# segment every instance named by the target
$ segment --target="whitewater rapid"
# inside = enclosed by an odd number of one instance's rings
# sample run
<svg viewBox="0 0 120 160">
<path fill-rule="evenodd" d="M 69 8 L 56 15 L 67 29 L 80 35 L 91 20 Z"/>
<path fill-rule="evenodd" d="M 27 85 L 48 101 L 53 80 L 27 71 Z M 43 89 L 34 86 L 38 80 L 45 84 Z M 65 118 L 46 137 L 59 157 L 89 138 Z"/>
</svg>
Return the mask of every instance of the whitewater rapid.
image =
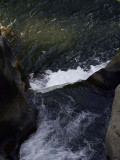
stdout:
<svg viewBox="0 0 120 160">
<path fill-rule="evenodd" d="M 41 93 L 37 93 L 33 95 L 32 100 L 34 104 L 39 110 L 38 120 L 37 125 L 38 123 L 38 128 L 36 132 L 25 141 L 22 145 L 20 151 L 20 160 L 92 160 L 92 158 L 96 152 L 93 146 L 96 143 L 100 140 L 92 138 L 89 142 L 85 136 L 88 132 L 87 130 L 91 125 L 97 121 L 97 118 L 101 116 L 95 113 L 88 110 L 89 111 L 80 110 L 80 112 L 76 112 L 75 106 L 72 104 L 76 104 L 76 100 L 74 100 L 70 95 L 64 95 L 70 100 L 63 103 L 61 97 L 58 102 L 53 96 L 52 104 L 53 101 L 59 105 L 51 108 L 46 101 L 46 97 L 42 97 Z M 95 66 L 91 66 L 89 71 L 84 71 L 80 66 L 75 70 L 69 69 L 67 72 L 59 70 L 58 72 L 46 71 L 46 73 L 41 76 L 41 74 L 35 78 L 33 74 L 31 75 L 30 82 L 31 88 L 32 90 L 41 92 L 42 89 L 45 89 L 50 87 L 73 83 L 77 81 L 85 80 L 91 75 L 102 68 L 104 68 L 108 63 L 108 62 Z M 72 150 L 76 144 L 79 146 L 76 151 Z M 59 111 L 55 110 L 59 107 Z M 85 139 L 81 139 L 82 136 Z M 51 99 L 47 98 L 51 101 Z"/>
<path fill-rule="evenodd" d="M 70 146 L 68 145 L 75 141 L 73 140 L 79 139 L 80 136 L 84 135 L 88 126 L 94 121 L 97 116 L 98 115 L 93 114 L 89 112 L 82 112 L 74 119 L 70 118 L 70 121 L 65 128 L 61 127 L 60 117 L 58 116 L 56 120 L 49 120 L 45 114 L 44 116 L 44 120 L 40 124 L 38 129 L 36 133 L 31 136 L 28 141 L 25 142 L 22 146 L 20 152 L 20 160 L 91 160 L 91 158 L 95 151 L 91 148 L 92 144 L 86 140 L 84 140 L 84 142 L 85 146 L 83 147 L 81 146 L 77 151 L 73 152 L 72 152 Z M 70 108 L 68 107 L 65 111 L 64 107 L 61 112 L 65 113 L 63 114 L 68 114 Z M 71 116 L 71 115 L 72 114 L 68 115 Z M 44 107 L 46 106 L 41 106 Z"/>
<path fill-rule="evenodd" d="M 91 65 L 89 70 L 86 71 L 82 68 L 80 66 L 75 69 L 69 69 L 66 71 L 59 70 L 56 72 L 52 72 L 51 70 L 47 70 L 44 74 L 44 75 L 39 74 L 37 77 L 34 77 L 34 73 L 30 74 L 30 85 L 31 89 L 37 92 L 47 92 L 57 88 L 60 88 L 66 85 L 75 83 L 76 82 L 80 81 L 85 80 L 91 76 L 92 74 L 105 67 L 109 62 L 108 60 L 106 63 L 101 63 L 103 64 L 97 65 L 95 66 Z"/>
</svg>

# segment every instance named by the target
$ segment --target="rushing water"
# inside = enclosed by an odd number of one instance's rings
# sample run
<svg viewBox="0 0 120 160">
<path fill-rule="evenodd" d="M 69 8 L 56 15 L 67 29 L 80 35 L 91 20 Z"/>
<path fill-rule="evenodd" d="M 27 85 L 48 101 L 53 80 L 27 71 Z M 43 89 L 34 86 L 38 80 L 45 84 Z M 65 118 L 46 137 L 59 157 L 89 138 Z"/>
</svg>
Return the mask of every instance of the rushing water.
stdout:
<svg viewBox="0 0 120 160">
<path fill-rule="evenodd" d="M 105 135 L 109 120 L 113 96 L 111 92 L 95 88 L 90 88 L 81 82 L 76 84 L 67 86 L 53 91 L 52 90 L 68 84 L 87 79 L 91 74 L 103 67 L 104 67 L 106 62 L 111 59 L 120 45 L 120 4 L 115 0 L 27 0 L 23 1 L 13 0 L 0 0 L 0 20 L 3 25 L 7 25 L 12 24 L 12 28 L 17 35 L 18 39 L 11 44 L 13 53 L 19 58 L 21 65 L 28 74 L 35 73 L 30 79 L 31 90 L 27 92 L 27 96 L 30 103 L 39 110 L 39 114 L 37 122 L 38 127 L 37 132 L 32 135 L 21 147 L 20 152 L 20 159 L 23 160 L 105 160 L 104 147 L 105 149 Z M 43 88 L 44 92 L 40 93 Z M 47 88 L 52 87 L 52 89 Z"/>
<path fill-rule="evenodd" d="M 79 67 L 78 66 L 76 70 L 74 69 L 70 69 L 67 71 L 63 71 L 59 70 L 58 72 L 53 72 L 49 70 L 48 69 L 45 73 L 41 73 L 36 76 L 38 77 L 34 77 L 34 73 L 30 74 L 30 81 L 29 79 L 30 85 L 32 90 L 39 92 L 44 92 L 42 93 L 58 88 L 60 88 L 66 85 L 70 84 L 74 84 L 75 82 L 79 82 L 83 80 L 85 80 L 89 77 L 94 73 L 103 68 L 110 62 L 108 61 L 105 63 L 103 63 L 99 65 L 93 66 L 91 64 L 90 69 L 91 70 L 85 71 L 83 68 Z"/>
<path fill-rule="evenodd" d="M 98 88 L 90 88 L 80 85 L 68 86 L 67 87 L 42 94 L 32 92 L 28 93 L 28 98 L 31 104 L 39 110 L 38 123 L 38 128 L 37 132 L 32 135 L 22 146 L 20 152 L 20 159 L 23 160 L 73 160 L 105 160 L 105 156 L 104 147 L 106 129 L 108 125 L 108 122 L 110 114 L 110 110 L 113 98 L 113 95 L 107 91 L 96 89 Z"/>
</svg>

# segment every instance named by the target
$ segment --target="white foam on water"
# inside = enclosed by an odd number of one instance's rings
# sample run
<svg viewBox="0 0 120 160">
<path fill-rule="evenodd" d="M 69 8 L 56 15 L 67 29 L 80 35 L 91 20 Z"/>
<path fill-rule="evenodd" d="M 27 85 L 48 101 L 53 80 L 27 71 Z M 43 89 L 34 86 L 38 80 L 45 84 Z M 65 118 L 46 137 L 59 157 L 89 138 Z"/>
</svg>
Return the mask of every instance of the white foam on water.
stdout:
<svg viewBox="0 0 120 160">
<path fill-rule="evenodd" d="M 92 65 L 90 66 L 90 70 L 86 71 L 84 71 L 84 69 L 80 67 L 77 67 L 77 69 L 70 69 L 66 71 L 62 71 L 60 70 L 57 72 L 53 72 L 49 70 L 46 71 L 46 75 L 43 79 L 35 78 L 31 77 L 30 82 L 31 89 L 35 91 L 39 91 L 39 92 L 43 90 L 43 89 L 47 89 L 48 88 L 53 87 L 53 89 L 57 88 L 61 88 L 63 86 L 68 84 L 72 84 L 78 81 L 86 80 L 89 77 L 94 73 L 103 68 L 110 62 L 108 61 L 105 63 L 103 63 L 99 65 L 94 66 Z"/>
<path fill-rule="evenodd" d="M 26 141 L 22 144 L 20 151 L 20 160 L 91 160 L 96 151 L 91 147 L 93 142 L 89 142 L 85 139 L 82 141 L 84 141 L 84 145 L 80 145 L 78 149 L 76 151 L 72 151 L 71 147 L 72 143 L 74 145 L 75 142 L 79 140 L 79 138 L 84 136 L 87 129 L 95 120 L 98 115 L 93 114 L 95 113 L 81 111 L 83 112 L 79 113 L 78 113 L 76 117 L 72 118 L 71 114 L 75 111 L 68 105 L 69 106 L 62 107 L 60 112 L 65 114 L 65 120 L 62 116 L 62 120 L 59 116 L 54 120 L 49 119 L 49 115 L 47 115 L 46 107 L 43 102 L 41 106 L 39 114 L 43 114 L 39 117 L 43 117 L 38 123 L 38 128 L 36 132 Z M 91 66 L 89 71 L 85 71 L 80 67 L 79 67 L 75 70 L 71 69 L 65 72 L 60 70 L 58 72 L 46 71 L 46 75 L 41 78 L 37 77 L 38 78 L 33 78 L 33 76 L 31 76 L 30 81 L 31 89 L 35 90 L 40 90 L 55 86 L 55 87 L 61 85 L 74 83 L 78 81 L 85 80 L 95 72 L 106 66 L 108 62 L 95 66 Z M 63 128 L 62 123 L 65 125 Z"/>
<path fill-rule="evenodd" d="M 89 112 L 81 112 L 77 117 L 69 122 L 66 126 L 67 127 L 61 127 L 61 125 L 59 117 L 55 120 L 49 120 L 46 118 L 38 125 L 40 125 L 36 133 L 29 138 L 21 147 L 20 152 L 20 160 L 91 160 L 91 156 L 93 155 L 95 151 L 90 147 L 90 143 L 92 142 L 85 142 L 85 146 L 80 147 L 77 151 L 73 152 L 70 148 L 69 143 L 73 144 L 72 143 L 77 137 L 77 139 L 82 135 L 83 135 L 86 129 L 95 119 L 97 115 L 94 114 Z M 83 122 L 83 121 L 85 120 L 85 126 Z"/>
</svg>

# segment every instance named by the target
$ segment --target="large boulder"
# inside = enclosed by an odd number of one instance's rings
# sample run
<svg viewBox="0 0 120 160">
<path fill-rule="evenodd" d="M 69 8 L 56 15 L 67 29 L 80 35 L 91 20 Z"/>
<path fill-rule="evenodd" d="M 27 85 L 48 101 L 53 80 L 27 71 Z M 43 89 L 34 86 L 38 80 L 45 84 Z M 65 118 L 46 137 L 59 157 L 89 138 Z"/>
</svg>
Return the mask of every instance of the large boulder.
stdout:
<svg viewBox="0 0 120 160">
<path fill-rule="evenodd" d="M 0 159 L 17 160 L 18 156 L 19 148 L 21 144 L 36 128 L 36 110 L 34 109 L 28 104 L 24 95 L 23 84 L 21 80 L 21 76 L 19 71 L 14 67 L 16 62 L 16 59 L 12 54 L 8 45 L 7 44 L 6 40 L 1 36 L 0 37 Z"/>
<path fill-rule="evenodd" d="M 110 63 L 108 63 L 108 65 L 104 68 L 94 74 L 88 78 L 87 82 L 89 82 L 91 84 L 106 88 L 113 88 L 115 89 L 120 82 L 120 50 L 117 51 L 117 52 Z"/>
<path fill-rule="evenodd" d="M 117 87 L 116 91 L 115 92 L 115 96 L 112 108 L 112 113 L 110 123 L 107 131 L 106 140 L 106 148 L 105 146 L 106 151 L 106 155 L 108 160 L 120 160 L 120 84 L 120 49 L 119 49 L 116 54 L 113 58 L 111 62 L 104 68 L 94 74 L 89 78 L 88 78 L 87 82 L 90 84 L 101 87 L 108 89 L 114 89 Z"/>
<path fill-rule="evenodd" d="M 120 160 L 120 85 L 116 88 L 115 95 L 115 96 L 112 108 L 112 113 L 111 118 L 107 132 L 106 139 L 106 154 L 109 160 Z"/>
</svg>

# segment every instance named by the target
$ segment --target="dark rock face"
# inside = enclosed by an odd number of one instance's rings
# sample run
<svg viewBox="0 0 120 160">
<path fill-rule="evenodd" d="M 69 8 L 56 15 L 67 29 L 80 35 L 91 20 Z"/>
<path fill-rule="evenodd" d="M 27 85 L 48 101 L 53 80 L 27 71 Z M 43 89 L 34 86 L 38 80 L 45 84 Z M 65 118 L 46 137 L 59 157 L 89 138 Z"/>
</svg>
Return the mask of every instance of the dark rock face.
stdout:
<svg viewBox="0 0 120 160">
<path fill-rule="evenodd" d="M 22 85 L 21 76 L 19 72 L 16 68 L 13 67 L 15 63 L 16 60 L 12 54 L 11 55 L 10 49 L 7 44 L 5 39 L 1 36 L 0 37 L 0 155 L 6 158 L 0 158 L 3 159 L 15 160 L 18 159 L 18 153 L 20 145 L 25 139 L 31 133 L 35 130 L 36 122 L 35 123 L 36 112 L 27 102 L 24 96 L 24 91 Z"/>
<path fill-rule="evenodd" d="M 89 78 L 88 79 L 87 81 L 92 84 L 102 87 L 109 88 L 109 89 L 111 88 L 115 89 L 120 82 L 120 50 L 118 50 L 118 51 L 110 63 L 103 69 L 102 69 L 94 74 Z"/>
</svg>

